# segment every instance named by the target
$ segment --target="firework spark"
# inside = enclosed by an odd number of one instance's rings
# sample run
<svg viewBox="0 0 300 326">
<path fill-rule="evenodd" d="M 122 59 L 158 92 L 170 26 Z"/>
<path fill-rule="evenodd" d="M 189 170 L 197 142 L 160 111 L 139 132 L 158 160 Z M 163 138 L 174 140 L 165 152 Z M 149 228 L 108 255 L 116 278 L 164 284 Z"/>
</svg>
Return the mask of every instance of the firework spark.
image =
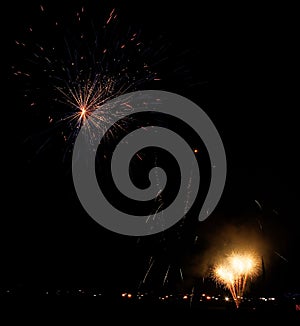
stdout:
<svg viewBox="0 0 300 326">
<path fill-rule="evenodd" d="M 259 271 L 259 260 L 256 254 L 251 252 L 240 253 L 238 252 L 234 252 L 229 255 L 220 263 L 215 265 L 213 272 L 213 277 L 215 281 L 219 284 L 223 285 L 228 288 L 235 302 L 237 308 L 239 308 L 240 303 L 243 297 L 244 292 L 249 278 L 256 277 Z"/>
</svg>

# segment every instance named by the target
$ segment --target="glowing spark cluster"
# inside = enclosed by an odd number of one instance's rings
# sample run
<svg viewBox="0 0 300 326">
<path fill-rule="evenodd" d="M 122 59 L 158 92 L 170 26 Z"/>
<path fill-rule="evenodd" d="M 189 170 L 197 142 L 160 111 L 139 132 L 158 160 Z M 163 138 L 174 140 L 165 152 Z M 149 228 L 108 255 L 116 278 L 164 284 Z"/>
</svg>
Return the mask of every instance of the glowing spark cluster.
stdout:
<svg viewBox="0 0 300 326">
<path fill-rule="evenodd" d="M 97 78 L 93 80 L 89 79 L 81 83 L 79 82 L 73 86 L 69 85 L 64 88 L 57 87 L 57 90 L 62 94 L 60 101 L 72 108 L 72 113 L 67 116 L 67 118 L 70 122 L 75 121 L 75 125 L 80 129 L 82 122 L 89 118 L 90 114 L 97 110 L 102 114 L 98 114 L 92 123 L 96 124 L 98 128 L 104 129 L 109 122 L 109 117 L 114 114 L 103 104 L 117 95 L 123 93 L 122 89 L 115 90 L 115 84 L 114 80 L 110 78 L 107 80 L 103 81 Z"/>
<path fill-rule="evenodd" d="M 258 274 L 259 270 L 259 260 L 256 254 L 252 253 L 242 253 L 232 252 L 226 259 L 220 263 L 215 265 L 213 272 L 213 277 L 217 283 L 221 284 L 228 288 L 235 302 L 237 308 L 238 308 L 243 297 L 243 296 L 248 279 L 254 277 Z"/>
</svg>

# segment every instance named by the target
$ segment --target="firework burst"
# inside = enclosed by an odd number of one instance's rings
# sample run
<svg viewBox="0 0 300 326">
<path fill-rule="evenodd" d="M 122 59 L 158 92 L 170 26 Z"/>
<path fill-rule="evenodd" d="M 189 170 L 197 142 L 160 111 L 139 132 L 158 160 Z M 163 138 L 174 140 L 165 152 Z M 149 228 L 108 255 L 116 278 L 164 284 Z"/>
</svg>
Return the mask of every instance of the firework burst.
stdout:
<svg viewBox="0 0 300 326">
<path fill-rule="evenodd" d="M 248 280 L 253 278 L 258 275 L 259 271 L 259 260 L 256 254 L 251 252 L 233 252 L 225 258 L 222 262 L 216 264 L 213 270 L 213 277 L 216 283 L 220 284 L 226 287 L 230 292 L 235 302 L 237 308 L 239 308 L 240 303 L 243 298 L 244 293 Z"/>
<path fill-rule="evenodd" d="M 104 130 L 113 116 L 117 114 L 122 117 L 132 109 L 123 103 L 124 113 L 114 112 L 111 107 L 103 105 L 110 100 L 131 91 L 136 90 L 147 82 L 160 79 L 152 68 L 154 55 L 141 40 L 139 31 L 133 31 L 131 26 L 123 26 L 119 20 L 119 14 L 117 8 L 113 8 L 97 17 L 97 21 L 85 7 L 80 7 L 62 21 L 59 17 L 59 13 L 56 17 L 50 5 L 41 4 L 35 14 L 39 25 L 29 23 L 23 36 L 24 39 L 16 39 L 15 43 L 24 61 L 18 62 L 12 66 L 12 73 L 24 84 L 24 104 L 28 104 L 30 110 L 36 112 L 47 119 L 50 128 L 51 134 L 47 134 L 47 143 L 53 135 L 53 130 L 58 135 L 62 136 L 67 145 L 67 152 L 71 152 L 73 144 L 82 125 L 86 120 L 90 124 L 97 124 L 98 128 Z M 118 125 L 110 131 L 108 136 L 111 136 L 124 126 Z M 95 110 L 99 113 L 92 121 L 88 121 Z M 45 141 L 44 137 L 39 137 L 39 141 Z"/>
</svg>

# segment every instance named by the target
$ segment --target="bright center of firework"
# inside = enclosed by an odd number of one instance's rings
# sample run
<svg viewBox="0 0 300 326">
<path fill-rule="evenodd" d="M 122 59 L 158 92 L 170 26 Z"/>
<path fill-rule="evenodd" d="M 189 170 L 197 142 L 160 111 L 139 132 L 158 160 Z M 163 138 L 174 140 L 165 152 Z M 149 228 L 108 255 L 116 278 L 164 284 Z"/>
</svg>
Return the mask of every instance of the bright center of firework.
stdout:
<svg viewBox="0 0 300 326">
<path fill-rule="evenodd" d="M 81 118 L 85 117 L 87 111 L 85 106 L 81 106 L 80 108 L 81 112 Z"/>
<path fill-rule="evenodd" d="M 114 91 L 115 84 L 113 79 L 109 79 L 102 81 L 98 76 L 93 79 L 88 79 L 84 81 L 78 82 L 78 84 L 73 85 L 69 85 L 65 88 L 56 88 L 62 94 L 62 102 L 66 104 L 73 109 L 67 118 L 71 121 L 75 121 L 76 130 L 78 131 L 83 121 L 87 121 L 88 116 L 90 119 L 90 123 L 99 128 L 104 129 L 110 119 L 111 112 L 105 108 L 96 116 L 91 117 L 91 115 L 95 110 L 99 110 L 107 101 L 121 94 L 120 91 Z"/>
<path fill-rule="evenodd" d="M 216 274 L 223 282 L 230 283 L 234 283 L 234 273 L 230 270 L 224 267 L 224 266 L 220 266 L 216 268 Z"/>
<path fill-rule="evenodd" d="M 232 268 L 237 274 L 250 273 L 254 265 L 253 258 L 248 256 L 237 255 L 229 257 L 230 263 L 232 267 Z"/>
</svg>

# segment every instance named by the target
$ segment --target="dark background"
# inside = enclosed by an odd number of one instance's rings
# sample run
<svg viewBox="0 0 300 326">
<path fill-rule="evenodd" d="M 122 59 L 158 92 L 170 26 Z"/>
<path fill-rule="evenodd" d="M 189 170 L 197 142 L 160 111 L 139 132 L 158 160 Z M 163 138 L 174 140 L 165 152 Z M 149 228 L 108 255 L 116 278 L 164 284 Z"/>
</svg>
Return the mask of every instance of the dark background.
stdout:
<svg viewBox="0 0 300 326">
<path fill-rule="evenodd" d="M 121 1 L 117 4 L 91 1 L 83 2 L 93 19 L 97 19 L 97 9 L 102 20 L 114 7 L 118 8 L 121 26 L 129 25 L 141 30 L 142 37 L 153 49 L 169 44 L 160 56 L 165 59 L 156 66 L 162 81 L 146 84 L 144 88 L 162 89 L 180 94 L 191 99 L 207 112 L 219 131 L 227 153 L 228 167 L 227 183 L 221 200 L 217 208 L 207 221 L 198 224 L 194 222 L 197 212 L 192 210 L 186 223 L 178 225 L 162 234 L 140 239 L 115 234 L 101 227 L 86 214 L 78 201 L 73 187 L 69 161 L 63 161 L 64 147 L 54 136 L 44 151 L 38 151 L 40 134 L 46 124 L 42 113 L 29 113 L 22 96 L 22 85 L 12 75 L 10 66 L 23 63 L 14 41 L 19 38 L 28 22 L 38 22 L 38 2 L 11 1 L 8 10 L 8 23 L 5 28 L 8 39 L 8 90 L 3 93 L 2 123 L 5 134 L 3 140 L 5 150 L 2 160 L 4 164 L 1 224 L 1 270 L 0 288 L 27 288 L 31 291 L 51 288 L 94 287 L 120 290 L 129 288 L 137 289 L 149 266 L 150 256 L 155 259 L 154 267 L 144 287 L 150 289 L 161 288 L 166 271 L 171 264 L 169 280 L 166 286 L 173 290 L 191 287 L 202 279 L 201 267 L 212 239 L 220 238 L 220 248 L 227 242 L 223 230 L 229 229 L 243 236 L 248 224 L 267 242 L 265 273 L 263 289 L 280 293 L 299 290 L 299 270 L 296 266 L 299 255 L 297 246 L 299 218 L 297 203 L 298 195 L 297 183 L 298 121 L 296 117 L 297 105 L 294 101 L 297 85 L 292 78 L 295 46 L 288 32 L 293 30 L 292 20 L 288 26 L 281 23 L 280 17 L 264 10 L 238 9 L 237 14 L 221 23 L 206 7 L 192 1 L 162 7 L 160 1 L 143 2 Z M 80 1 L 51 1 L 50 16 L 66 17 L 81 7 Z M 181 284 L 177 271 L 181 265 L 186 279 Z M 208 69 L 212 77 L 210 95 L 208 89 Z M 255 199 L 263 206 L 260 210 Z M 259 225 L 264 227 L 261 235 Z M 285 257 L 280 258 L 274 251 Z M 195 235 L 198 239 L 195 247 Z"/>
</svg>

